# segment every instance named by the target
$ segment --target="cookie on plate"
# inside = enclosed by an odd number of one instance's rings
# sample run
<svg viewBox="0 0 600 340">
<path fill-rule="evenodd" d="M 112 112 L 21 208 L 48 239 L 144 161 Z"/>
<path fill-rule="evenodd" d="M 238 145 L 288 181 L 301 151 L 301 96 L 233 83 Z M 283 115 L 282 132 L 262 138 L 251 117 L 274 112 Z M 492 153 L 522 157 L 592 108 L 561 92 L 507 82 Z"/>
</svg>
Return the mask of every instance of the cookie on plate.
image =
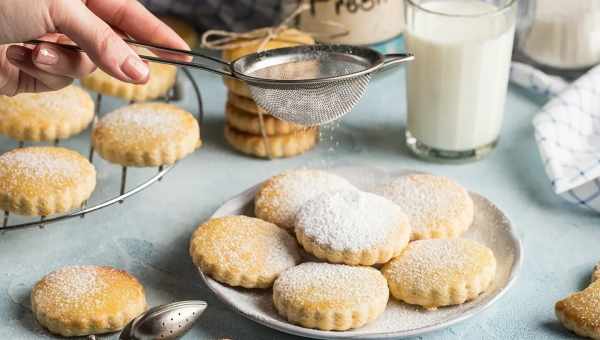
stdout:
<svg viewBox="0 0 600 340">
<path fill-rule="evenodd" d="M 399 255 L 409 242 L 411 229 L 409 219 L 399 206 L 381 196 L 357 190 L 343 190 L 323 193 L 305 203 L 297 213 L 295 221 L 295 231 L 297 239 L 306 251 L 320 259 L 333 263 L 342 263 L 352 265 L 367 265 L 382 264 Z"/>
<path fill-rule="evenodd" d="M 262 135 L 253 134 L 240 131 L 227 124 L 224 131 L 226 141 L 236 150 L 244 154 L 264 158 L 283 158 L 296 156 L 304 153 L 316 146 L 319 139 L 319 128 L 307 128 L 295 131 L 288 134 L 273 135 L 268 137 L 266 143 Z"/>
<path fill-rule="evenodd" d="M 226 119 L 228 125 L 237 130 L 243 132 L 256 135 L 260 135 L 262 134 L 259 115 L 246 112 L 232 105 L 228 104 L 225 111 Z M 281 120 L 270 115 L 263 115 L 263 128 L 266 135 L 271 136 L 284 135 L 307 129 L 303 126 L 291 123 Z"/>
<path fill-rule="evenodd" d="M 566 298 L 557 302 L 555 306 L 555 312 L 558 319 L 565 327 L 580 336 L 588 337 L 594 339 L 600 339 L 600 281 L 595 281 L 582 291 L 572 294 Z"/>
<path fill-rule="evenodd" d="M 310 328 L 341 331 L 361 327 L 374 320 L 384 312 L 389 298 L 389 290 L 385 279 L 377 269 L 366 267 L 359 267 L 335 264 L 309 262 L 289 269 L 282 273 L 275 282 L 273 288 L 273 297 L 274 305 L 279 314 L 291 322 Z"/>
<path fill-rule="evenodd" d="M 120 330 L 131 320 L 144 312 L 147 306 L 143 287 L 136 279 L 125 271 L 103 266 L 69 266 L 57 270 L 47 275 L 34 285 L 31 294 L 31 304 L 34 315 L 40 324 L 53 333 L 68 337 L 107 333 Z"/>
<path fill-rule="evenodd" d="M 177 70 L 175 66 L 164 64 L 151 62 L 149 64 L 150 74 L 148 82 L 144 84 L 133 84 L 121 81 L 98 69 L 81 80 L 82 85 L 90 90 L 106 95 L 117 97 L 127 101 L 146 101 L 158 98 L 163 96 L 175 85 Z M 138 53 L 146 55 L 153 55 L 152 53 L 142 48 Z"/>
<path fill-rule="evenodd" d="M 192 114 L 172 104 L 160 103 L 140 103 L 127 106 L 107 114 L 99 120 L 92 134 L 92 144 L 101 157 L 110 162 L 126 166 L 146 167 L 172 164 L 192 153 L 201 143 L 198 122 Z"/>
<path fill-rule="evenodd" d="M 96 184 L 96 172 L 93 165 L 86 158 L 74 151 L 58 147 L 29 147 L 12 150 L 0 156 L 0 209 L 23 215 L 38 216 L 45 216 L 53 214 L 67 212 L 78 207 L 91 196 Z"/>
<path fill-rule="evenodd" d="M 272 286 L 274 280 L 285 270 L 296 265 L 300 262 L 300 255 L 298 246 L 293 237 L 285 231 L 273 224 L 259 219 L 245 216 L 229 216 L 212 219 L 199 226 L 193 234 L 190 244 L 190 254 L 195 265 L 200 268 L 203 272 L 216 280 L 232 286 L 241 286 L 247 288 L 268 288 Z"/>
<path fill-rule="evenodd" d="M 293 230 L 296 216 L 302 205 L 311 199 L 325 192 L 340 190 L 350 190 L 355 188 L 352 184 L 342 177 L 336 175 L 325 171 L 313 169 L 302 169 L 300 170 L 291 170 L 275 176 L 263 183 L 256 194 L 254 203 L 255 207 L 255 215 L 260 218 L 273 223 L 281 227 L 289 230 Z"/>
<path fill-rule="evenodd" d="M 0 133 L 19 141 L 51 141 L 68 138 L 81 132 L 90 124 L 94 116 L 94 102 L 86 91 L 76 86 L 69 86 L 61 90 L 41 93 L 23 93 L 12 97 L 0 96 Z"/>
<path fill-rule="evenodd" d="M 474 221 L 474 204 L 468 192 L 460 185 L 445 177 L 426 174 L 414 174 L 396 178 L 381 188 L 381 194 L 400 206 L 410 217 L 412 228 L 412 240 L 436 238 L 449 238 L 459 236 L 467 230 Z"/>
<path fill-rule="evenodd" d="M 460 304 L 474 299 L 489 288 L 493 283 L 496 271 L 496 260 L 492 251 L 485 246 L 471 240 L 459 238 L 453 239 L 440 239 L 422 240 L 411 242 L 401 254 L 383 267 L 382 271 L 388 282 L 391 294 L 397 299 L 410 304 L 420 305 L 427 309 L 436 309 L 437 307 Z"/>
</svg>

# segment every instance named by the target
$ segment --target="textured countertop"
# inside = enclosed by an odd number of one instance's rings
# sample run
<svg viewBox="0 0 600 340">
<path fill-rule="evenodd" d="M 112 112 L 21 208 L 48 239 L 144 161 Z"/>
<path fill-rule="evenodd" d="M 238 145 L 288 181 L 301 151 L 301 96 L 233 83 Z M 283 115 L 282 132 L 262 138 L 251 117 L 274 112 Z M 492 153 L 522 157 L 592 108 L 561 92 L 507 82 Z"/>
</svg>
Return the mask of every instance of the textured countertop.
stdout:
<svg viewBox="0 0 600 340">
<path fill-rule="evenodd" d="M 512 219 L 523 242 L 525 261 L 515 286 L 497 303 L 481 315 L 440 332 L 424 335 L 423 339 L 554 339 L 570 337 L 555 320 L 553 308 L 555 301 L 585 286 L 595 263 L 600 260 L 600 220 L 597 215 L 572 207 L 553 194 L 545 174 L 534 141 L 531 119 L 544 100 L 511 86 L 507 102 L 505 121 L 500 145 L 489 157 L 479 162 L 462 165 L 442 165 L 423 162 L 409 155 L 403 141 L 405 110 L 404 69 L 396 73 L 374 81 L 363 101 L 333 129 L 326 129 L 321 143 L 317 149 L 297 158 L 273 161 L 254 159 L 235 153 L 226 145 L 223 137 L 225 89 L 218 78 L 199 72 L 195 74 L 204 95 L 206 115 L 202 130 L 205 146 L 180 163 L 160 182 L 121 205 L 114 206 L 85 217 L 48 226 L 41 230 L 37 228 L 0 234 L 0 339 L 34 339 L 51 337 L 36 324 L 27 305 L 29 290 L 34 282 L 53 269 L 70 264 L 96 264 L 111 265 L 128 270 L 144 282 L 151 305 L 182 299 L 204 299 L 210 306 L 186 339 L 295 339 L 252 322 L 229 310 L 204 287 L 188 255 L 188 241 L 193 230 L 225 200 L 266 178 L 284 170 L 301 166 L 366 165 L 390 169 L 409 168 L 447 175 L 496 203 Z M 119 168 L 97 160 L 100 187 L 94 197 L 108 197 L 118 191 Z M 152 175 L 157 169 L 143 170 L 134 169 L 129 172 L 131 185 Z M 64 144 L 86 153 L 87 134 L 68 141 Z M 194 109 L 190 89 L 185 87 L 186 98 L 181 105 Z M 0 152 L 17 146 L 14 142 L 1 138 Z M 119 103 L 111 102 L 103 111 Z"/>
</svg>

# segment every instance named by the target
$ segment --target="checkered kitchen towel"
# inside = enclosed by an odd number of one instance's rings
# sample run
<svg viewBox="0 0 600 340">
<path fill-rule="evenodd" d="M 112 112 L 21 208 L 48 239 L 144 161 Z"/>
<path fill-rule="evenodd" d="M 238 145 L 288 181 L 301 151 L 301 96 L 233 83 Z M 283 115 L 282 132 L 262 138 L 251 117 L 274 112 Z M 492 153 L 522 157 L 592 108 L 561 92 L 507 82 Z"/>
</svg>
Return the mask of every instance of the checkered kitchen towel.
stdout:
<svg viewBox="0 0 600 340">
<path fill-rule="evenodd" d="M 535 136 L 546 172 L 550 179 L 556 193 L 571 202 L 600 212 L 600 66 L 593 69 L 573 83 L 568 84 L 559 78 L 547 76 L 540 72 L 525 65 L 515 64 L 510 78 L 515 82 L 547 95 L 553 96 L 550 100 L 534 118 L 533 123 L 535 130 Z"/>
</svg>

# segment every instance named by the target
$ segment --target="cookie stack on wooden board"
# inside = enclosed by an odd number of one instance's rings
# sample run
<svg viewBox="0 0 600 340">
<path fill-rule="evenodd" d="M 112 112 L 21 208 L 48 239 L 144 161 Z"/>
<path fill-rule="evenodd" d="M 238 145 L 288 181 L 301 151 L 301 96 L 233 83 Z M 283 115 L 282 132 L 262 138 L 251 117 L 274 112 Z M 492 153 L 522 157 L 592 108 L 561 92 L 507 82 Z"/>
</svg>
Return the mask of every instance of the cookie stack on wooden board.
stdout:
<svg viewBox="0 0 600 340">
<path fill-rule="evenodd" d="M 234 79 L 224 78 L 224 83 L 228 90 L 228 98 L 225 109 L 226 122 L 225 131 L 225 139 L 236 150 L 245 154 L 263 158 L 279 158 L 296 156 L 313 148 L 317 143 L 319 136 L 318 128 L 314 127 L 307 128 L 300 125 L 286 122 L 274 117 L 256 104 L 252 98 L 250 91 L 246 84 Z M 314 44 L 314 39 L 309 35 L 294 29 L 287 29 L 264 44 L 263 39 L 239 44 L 234 48 L 224 50 L 223 55 L 224 60 L 232 61 L 249 54 L 256 53 L 259 49 L 266 50 L 294 46 L 304 44 Z"/>
</svg>

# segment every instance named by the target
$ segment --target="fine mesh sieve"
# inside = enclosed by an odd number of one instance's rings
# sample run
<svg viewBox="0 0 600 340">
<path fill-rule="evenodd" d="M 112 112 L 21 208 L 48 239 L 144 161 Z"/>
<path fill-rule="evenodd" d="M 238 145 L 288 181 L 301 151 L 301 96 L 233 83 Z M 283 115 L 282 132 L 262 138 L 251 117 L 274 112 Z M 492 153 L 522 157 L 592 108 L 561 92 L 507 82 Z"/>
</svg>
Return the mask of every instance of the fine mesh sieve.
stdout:
<svg viewBox="0 0 600 340">
<path fill-rule="evenodd" d="M 253 98 L 261 107 L 274 116 L 283 120 L 307 126 L 321 125 L 336 120 L 352 110 L 365 93 L 373 73 L 397 64 L 412 60 L 413 56 L 409 54 L 391 54 L 383 55 L 370 48 L 344 45 L 307 45 L 270 50 L 245 56 L 230 63 L 198 52 L 180 50 L 125 40 L 129 44 L 148 48 L 152 50 L 197 57 L 215 65 L 210 65 L 176 59 L 168 59 L 145 55 L 139 56 L 150 61 L 198 68 L 243 81 L 248 85 Z M 77 46 L 61 45 L 68 48 L 81 51 Z M 35 40 L 27 43 L 37 44 L 43 42 Z"/>
<path fill-rule="evenodd" d="M 308 45 L 271 50 L 246 56 L 232 62 L 231 68 L 235 77 L 244 81 L 248 84 L 254 100 L 269 113 L 281 119 L 308 126 L 319 125 L 333 121 L 350 112 L 366 92 L 372 74 L 380 68 L 412 59 L 412 56 L 403 54 L 384 56 L 369 48 L 342 45 Z"/>
</svg>

